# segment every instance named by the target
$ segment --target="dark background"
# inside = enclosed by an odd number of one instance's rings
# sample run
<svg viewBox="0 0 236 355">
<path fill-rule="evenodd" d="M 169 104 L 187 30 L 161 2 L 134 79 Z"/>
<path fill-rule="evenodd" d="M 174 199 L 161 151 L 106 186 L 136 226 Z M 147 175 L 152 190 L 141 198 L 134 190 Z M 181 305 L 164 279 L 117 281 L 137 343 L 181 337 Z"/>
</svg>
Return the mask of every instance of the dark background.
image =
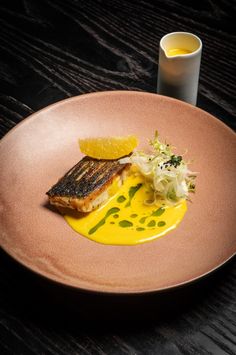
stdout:
<svg viewBox="0 0 236 355">
<path fill-rule="evenodd" d="M 68 97 L 89 92 L 109 90 L 134 90 L 156 92 L 158 53 L 159 41 L 164 34 L 174 31 L 189 31 L 199 36 L 203 42 L 203 51 L 199 87 L 198 106 L 211 113 L 235 130 L 235 100 L 236 82 L 235 78 L 236 44 L 235 26 L 236 20 L 236 2 L 228 0 L 176 1 L 82 0 L 26 0 L 12 1 L 0 0 L 0 137 L 4 136 L 13 126 L 32 113 L 52 103 Z M 105 296 L 81 293 L 52 284 L 22 269 L 1 250 L 0 255 L 0 354 L 199 354 L 236 354 L 236 262 L 235 258 L 213 275 L 192 285 L 165 294 L 130 297 Z"/>
</svg>

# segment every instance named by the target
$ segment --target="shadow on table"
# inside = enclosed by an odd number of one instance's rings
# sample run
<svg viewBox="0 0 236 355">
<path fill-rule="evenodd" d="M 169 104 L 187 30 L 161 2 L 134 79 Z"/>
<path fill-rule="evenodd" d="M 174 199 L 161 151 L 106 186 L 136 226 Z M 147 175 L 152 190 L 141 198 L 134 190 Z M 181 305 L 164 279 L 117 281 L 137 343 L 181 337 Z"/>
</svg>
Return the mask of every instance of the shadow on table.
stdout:
<svg viewBox="0 0 236 355">
<path fill-rule="evenodd" d="M 65 287 L 34 274 L 18 264 L 0 249 L 0 257 L 4 272 L 3 278 L 0 276 L 2 290 L 0 298 L 1 306 L 7 312 L 21 319 L 26 319 L 45 326 L 45 327 L 68 328 L 78 327 L 82 329 L 101 331 L 123 328 L 125 323 L 126 330 L 129 327 L 137 329 L 140 324 L 156 324 L 163 321 L 170 321 L 201 305 L 208 304 L 213 290 L 224 284 L 224 277 L 235 262 L 234 259 L 216 272 L 196 282 L 164 292 L 146 294 L 128 295 L 117 295 L 83 292 L 67 287 Z M 6 273 L 9 277 L 6 281 Z"/>
</svg>

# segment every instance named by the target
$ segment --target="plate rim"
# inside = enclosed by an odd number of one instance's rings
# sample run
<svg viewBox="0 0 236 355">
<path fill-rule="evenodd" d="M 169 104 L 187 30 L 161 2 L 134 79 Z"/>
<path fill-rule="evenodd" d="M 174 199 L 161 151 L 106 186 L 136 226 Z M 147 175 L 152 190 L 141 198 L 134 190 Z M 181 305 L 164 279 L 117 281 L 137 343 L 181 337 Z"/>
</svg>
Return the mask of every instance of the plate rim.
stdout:
<svg viewBox="0 0 236 355">
<path fill-rule="evenodd" d="M 50 110 L 57 106 L 61 106 L 67 103 L 67 102 L 71 102 L 84 99 L 87 97 L 92 96 L 115 95 L 125 94 L 126 95 L 145 95 L 155 97 L 159 97 L 167 101 L 174 102 L 178 105 L 182 105 L 191 108 L 192 110 L 196 110 L 202 112 L 210 117 L 236 137 L 236 132 L 232 128 L 227 125 L 221 120 L 212 114 L 196 106 L 192 105 L 188 103 L 174 98 L 156 93 L 148 92 L 144 91 L 124 90 L 110 90 L 104 91 L 93 92 L 77 95 L 64 99 L 57 101 L 42 108 L 25 117 L 5 134 L 0 140 L 0 147 L 2 141 L 11 134 L 17 129 L 23 125 L 27 124 L 29 120 L 34 120 L 37 115 Z"/>
<path fill-rule="evenodd" d="M 216 121 L 221 128 L 226 130 L 236 138 L 236 132 L 222 121 L 215 116 L 200 108 L 177 99 L 162 95 L 143 91 L 115 90 L 110 91 L 102 91 L 83 94 L 74 96 L 60 100 L 45 107 L 31 114 L 18 123 L 3 136 L 0 141 L 0 150 L 3 143 L 4 143 L 8 136 L 14 133 L 14 131 L 27 124 L 35 120 L 39 114 L 50 111 L 55 107 L 59 107 L 71 102 L 85 99 L 88 97 L 94 97 L 116 95 L 134 95 L 158 97 L 162 98 L 164 101 L 171 102 L 183 106 L 202 112 L 210 118 Z M 64 286 L 81 291 L 86 292 L 103 294 L 126 295 L 136 295 L 169 291 L 176 288 L 191 284 L 207 276 L 220 268 L 224 265 L 236 255 L 236 251 L 225 260 L 213 268 L 202 274 L 192 278 L 189 280 L 169 286 L 150 289 L 132 290 L 116 290 L 112 291 L 108 290 L 102 290 L 94 285 L 91 287 L 80 287 L 75 285 L 71 282 L 57 278 L 55 275 L 51 276 L 43 271 L 39 270 L 26 262 L 24 262 L 19 258 L 1 245 L 0 244 L 1 249 L 14 260 L 31 272 L 35 273 L 35 274 L 59 285 Z"/>
<path fill-rule="evenodd" d="M 169 286 L 165 287 L 161 287 L 153 289 L 143 289 L 134 291 L 130 290 L 131 291 L 125 290 L 127 291 L 117 290 L 113 291 L 107 290 L 102 290 L 98 288 L 94 287 L 92 288 L 80 287 L 66 281 L 59 280 L 57 277 L 52 278 L 42 271 L 40 271 L 35 268 L 30 266 L 12 253 L 8 252 L 4 247 L 0 246 L 1 249 L 16 262 L 33 274 L 37 276 L 47 280 L 48 282 L 52 282 L 62 287 L 66 287 L 81 292 L 85 292 L 93 294 L 116 295 L 142 295 L 147 294 L 162 293 L 170 291 L 175 290 L 182 287 L 189 286 L 194 283 L 199 281 L 209 276 L 221 268 L 236 256 L 236 252 L 235 252 L 225 260 L 221 263 L 215 267 L 200 275 L 189 280 Z"/>
</svg>

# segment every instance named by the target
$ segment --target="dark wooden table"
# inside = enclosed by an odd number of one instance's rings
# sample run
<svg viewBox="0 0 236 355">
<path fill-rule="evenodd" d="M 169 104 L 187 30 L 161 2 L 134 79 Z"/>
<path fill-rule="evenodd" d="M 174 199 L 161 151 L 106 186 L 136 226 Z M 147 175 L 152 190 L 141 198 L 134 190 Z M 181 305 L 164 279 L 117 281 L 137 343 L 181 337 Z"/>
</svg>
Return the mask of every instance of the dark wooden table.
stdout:
<svg viewBox="0 0 236 355">
<path fill-rule="evenodd" d="M 235 89 L 236 37 L 234 32 L 236 19 L 236 2 L 227 0 L 209 0 L 197 1 L 189 7 L 189 1 L 111 0 L 21 0 L 17 1 L 1 0 L 0 15 L 1 30 L 0 35 L 0 133 L 1 137 L 19 122 L 32 113 L 52 103 L 68 97 L 89 92 L 109 90 L 134 90 L 156 92 L 158 53 L 159 40 L 164 34 L 174 31 L 188 31 L 199 35 L 204 44 L 199 89 L 198 106 L 211 113 L 235 130 Z M 1 251 L 0 256 L 0 354 L 184 354 L 236 354 L 236 262 L 235 258 L 213 275 L 190 286 L 167 293 L 140 297 L 122 297 L 87 294 L 65 289 L 37 277 L 21 267 Z"/>
</svg>

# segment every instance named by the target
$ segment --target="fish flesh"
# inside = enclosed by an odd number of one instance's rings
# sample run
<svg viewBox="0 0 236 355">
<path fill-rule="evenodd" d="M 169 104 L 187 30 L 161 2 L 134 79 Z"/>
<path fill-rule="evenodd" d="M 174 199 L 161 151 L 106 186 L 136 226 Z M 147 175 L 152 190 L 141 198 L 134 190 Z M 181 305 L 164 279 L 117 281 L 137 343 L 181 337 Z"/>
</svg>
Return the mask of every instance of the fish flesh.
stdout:
<svg viewBox="0 0 236 355">
<path fill-rule="evenodd" d="M 46 193 L 49 198 L 49 202 L 54 205 L 61 207 L 65 207 L 77 210 L 83 212 L 89 212 L 97 208 L 111 197 L 114 185 L 114 183 L 118 189 L 121 186 L 128 173 L 131 164 L 120 164 L 118 160 L 99 160 L 86 156 L 73 167 Z"/>
</svg>

